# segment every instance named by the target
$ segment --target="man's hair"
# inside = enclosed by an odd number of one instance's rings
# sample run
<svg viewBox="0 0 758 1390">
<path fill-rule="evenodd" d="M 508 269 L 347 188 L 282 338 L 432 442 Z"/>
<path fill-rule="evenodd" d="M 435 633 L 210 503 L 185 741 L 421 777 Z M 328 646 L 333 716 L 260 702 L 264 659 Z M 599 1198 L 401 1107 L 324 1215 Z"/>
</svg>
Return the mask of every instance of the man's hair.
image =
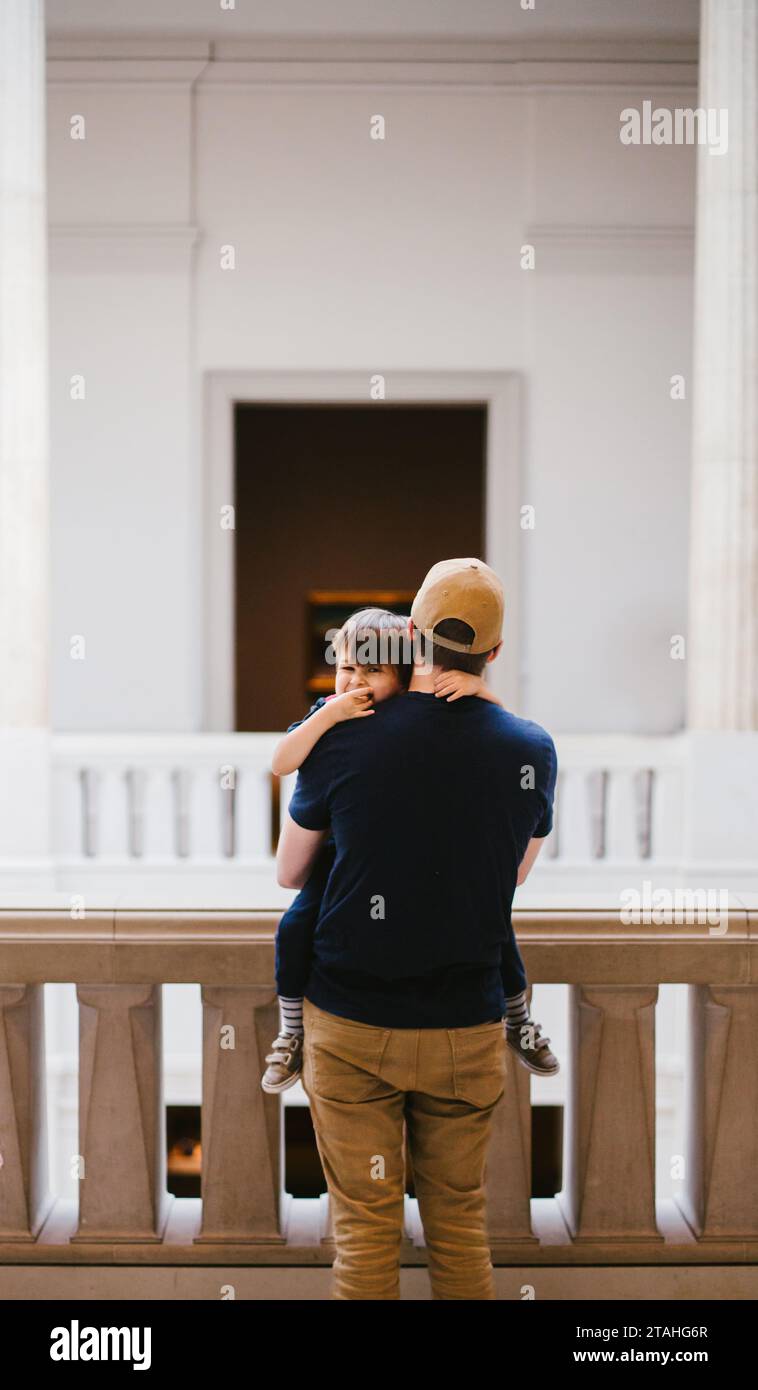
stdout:
<svg viewBox="0 0 758 1390">
<path fill-rule="evenodd" d="M 334 654 L 338 660 L 344 655 L 350 661 L 359 665 L 387 665 L 394 670 L 403 689 L 407 689 L 413 672 L 412 646 L 408 632 L 408 618 L 380 608 L 366 608 L 352 613 L 332 640 Z"/>
<path fill-rule="evenodd" d="M 431 649 L 428 644 L 424 644 L 424 650 L 433 664 L 444 670 L 457 670 L 480 676 L 485 666 L 489 652 L 477 653 L 455 651 L 433 641 L 434 634 L 462 643 L 470 643 L 475 637 L 473 627 L 457 618 L 442 619 L 433 629 Z"/>
</svg>

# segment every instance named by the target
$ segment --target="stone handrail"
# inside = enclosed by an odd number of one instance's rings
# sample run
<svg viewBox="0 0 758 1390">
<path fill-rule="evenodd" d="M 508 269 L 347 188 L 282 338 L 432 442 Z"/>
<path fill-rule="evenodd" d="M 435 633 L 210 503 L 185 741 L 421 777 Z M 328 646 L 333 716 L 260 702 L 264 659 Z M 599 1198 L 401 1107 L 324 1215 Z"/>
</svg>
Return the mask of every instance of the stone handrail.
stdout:
<svg viewBox="0 0 758 1390">
<path fill-rule="evenodd" d="M 281 1100 L 260 1091 L 261 1063 L 279 1024 L 274 985 L 274 938 L 278 912 L 118 907 L 92 910 L 81 920 L 63 908 L 0 908 L 0 1255 L 12 1261 L 119 1262 L 134 1252 L 146 1263 L 293 1263 L 331 1259 L 328 1228 L 312 1241 L 299 1230 L 295 1205 L 281 1193 L 282 1151 Z M 568 1093 L 562 1190 L 553 1201 L 531 1201 L 530 1077 L 509 1054 L 507 1087 L 496 1114 L 487 1172 L 490 1231 L 494 1260 L 540 1263 L 752 1262 L 758 1255 L 758 909 L 732 901 L 717 925 L 702 921 L 625 924 L 614 906 L 516 908 L 513 919 L 530 981 L 571 985 Z M 161 984 L 199 982 L 203 1000 L 202 1201 L 199 1222 L 189 1215 L 199 1204 L 167 1194 L 162 1085 Z M 73 1222 L 65 1223 L 48 1188 L 46 1153 L 43 983 L 75 981 L 80 1009 L 80 1201 Z M 681 1197 L 655 1204 L 655 1009 L 658 984 L 677 981 L 690 986 L 687 1136 Z M 424 1262 L 422 1241 L 403 1245 L 406 1262 Z"/>
</svg>

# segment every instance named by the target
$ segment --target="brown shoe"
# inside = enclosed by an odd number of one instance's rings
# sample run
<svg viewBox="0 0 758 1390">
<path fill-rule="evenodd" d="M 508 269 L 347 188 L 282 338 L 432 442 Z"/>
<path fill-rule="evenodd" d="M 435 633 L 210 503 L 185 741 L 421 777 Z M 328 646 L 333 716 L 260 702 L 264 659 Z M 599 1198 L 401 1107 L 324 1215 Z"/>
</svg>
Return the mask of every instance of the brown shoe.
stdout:
<svg viewBox="0 0 758 1390">
<path fill-rule="evenodd" d="M 279 1093 L 294 1085 L 300 1078 L 302 1066 L 303 1035 L 280 1033 L 273 1043 L 273 1051 L 266 1056 L 267 1067 L 261 1081 L 262 1089 L 268 1093 Z"/>
<path fill-rule="evenodd" d="M 541 1035 L 541 1026 L 531 1021 L 524 1024 L 506 1024 L 506 1035 L 508 1044 L 516 1054 L 522 1064 L 531 1072 L 538 1075 L 554 1075 L 560 1070 L 560 1063 L 548 1046 L 550 1039 Z"/>
</svg>

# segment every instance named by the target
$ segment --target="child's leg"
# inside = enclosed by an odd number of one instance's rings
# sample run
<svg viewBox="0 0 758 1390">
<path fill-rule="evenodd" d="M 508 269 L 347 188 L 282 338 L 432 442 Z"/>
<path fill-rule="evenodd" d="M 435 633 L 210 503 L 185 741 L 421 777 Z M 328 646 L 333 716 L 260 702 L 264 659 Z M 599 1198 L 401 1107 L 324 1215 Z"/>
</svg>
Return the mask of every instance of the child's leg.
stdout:
<svg viewBox="0 0 758 1390">
<path fill-rule="evenodd" d="M 312 939 L 318 917 L 324 882 L 320 871 L 312 875 L 291 906 L 280 919 L 275 940 L 275 972 L 280 1014 L 279 1033 L 265 1059 L 267 1064 L 261 1082 L 263 1090 L 270 1093 L 279 1093 L 296 1083 L 302 1071 L 304 1034 L 303 1023 L 303 998 L 311 967 Z"/>
<path fill-rule="evenodd" d="M 527 1000 L 527 992 L 524 990 L 512 996 L 506 996 L 506 1020 L 508 1025 L 520 1027 L 529 1023 L 529 1006 Z"/>
<path fill-rule="evenodd" d="M 288 1035 L 304 1035 L 303 1018 L 303 996 L 296 998 L 289 998 L 279 995 L 279 999 L 281 1026 L 281 1031 Z"/>
<path fill-rule="evenodd" d="M 501 975 L 506 1003 L 506 1034 L 509 1044 L 517 1053 L 520 1060 L 531 1072 L 544 1075 L 554 1075 L 559 1069 L 558 1061 L 549 1048 L 549 1038 L 542 1036 L 541 1025 L 534 1022 L 530 1015 L 530 1005 L 527 1000 L 528 984 L 526 973 L 512 927 L 501 955 Z"/>
<path fill-rule="evenodd" d="M 313 937 L 323 895 L 334 859 L 334 846 L 329 842 L 321 852 L 306 883 L 291 906 L 280 920 L 275 941 L 275 965 L 282 1034 L 303 1036 L 303 998 L 311 967 Z"/>
<path fill-rule="evenodd" d="M 502 951 L 501 964 L 501 972 L 506 1002 L 506 1020 L 509 1025 L 519 1027 L 529 1023 L 529 1005 L 527 1001 L 527 993 L 528 983 L 525 969 L 515 936 L 511 927 L 507 942 Z"/>
</svg>

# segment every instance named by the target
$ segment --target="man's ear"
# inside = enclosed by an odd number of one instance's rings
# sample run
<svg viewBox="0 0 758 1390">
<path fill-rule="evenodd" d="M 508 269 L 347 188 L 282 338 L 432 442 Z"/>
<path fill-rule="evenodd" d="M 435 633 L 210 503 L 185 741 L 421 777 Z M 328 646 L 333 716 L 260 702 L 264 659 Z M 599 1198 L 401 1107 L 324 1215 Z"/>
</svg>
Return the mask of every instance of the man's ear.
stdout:
<svg viewBox="0 0 758 1390">
<path fill-rule="evenodd" d="M 493 661 L 499 653 L 503 645 L 503 639 L 501 639 L 495 647 L 488 654 L 486 659 L 488 663 Z"/>
</svg>

